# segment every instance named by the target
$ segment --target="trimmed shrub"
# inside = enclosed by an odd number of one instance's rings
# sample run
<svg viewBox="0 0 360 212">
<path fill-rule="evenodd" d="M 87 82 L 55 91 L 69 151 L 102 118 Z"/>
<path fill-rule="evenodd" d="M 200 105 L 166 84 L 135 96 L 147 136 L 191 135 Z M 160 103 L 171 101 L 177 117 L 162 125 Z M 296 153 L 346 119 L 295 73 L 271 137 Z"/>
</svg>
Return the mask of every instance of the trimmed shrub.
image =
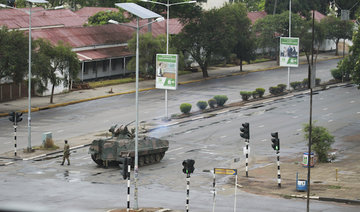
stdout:
<svg viewBox="0 0 360 212">
<path fill-rule="evenodd" d="M 240 91 L 240 95 L 241 95 L 243 101 L 247 101 L 253 94 L 253 92 L 249 91 Z"/>
<path fill-rule="evenodd" d="M 196 104 L 199 109 L 202 110 L 206 109 L 206 108 L 208 105 L 209 104 L 205 101 L 198 101 L 197 104 Z"/>
<path fill-rule="evenodd" d="M 290 85 L 293 89 L 293 90 L 297 90 L 301 88 L 302 84 L 302 82 L 298 81 L 294 81 L 296 82 L 291 82 Z"/>
<path fill-rule="evenodd" d="M 277 85 L 279 92 L 279 93 L 283 93 L 285 90 L 287 86 L 284 84 L 279 84 Z"/>
<path fill-rule="evenodd" d="M 342 73 L 340 69 L 336 68 L 337 69 L 332 69 L 331 72 L 332 77 L 336 80 L 342 80 Z"/>
<path fill-rule="evenodd" d="M 214 107 L 215 109 L 216 104 L 216 100 L 214 99 L 209 99 L 208 102 L 209 107 L 213 109 Z"/>
<path fill-rule="evenodd" d="M 265 92 L 265 89 L 263 88 L 256 88 L 256 90 L 255 90 L 258 94 L 260 98 L 262 98 Z"/>
<path fill-rule="evenodd" d="M 315 85 L 318 86 L 320 85 L 321 79 L 320 78 L 316 78 L 315 81 Z"/>
<path fill-rule="evenodd" d="M 217 95 L 213 97 L 216 101 L 216 104 L 219 106 L 223 106 L 228 99 L 229 98 L 225 95 Z"/>
<path fill-rule="evenodd" d="M 252 91 L 251 94 L 253 98 L 253 99 L 257 99 L 259 96 L 258 92 L 256 91 Z"/>
<path fill-rule="evenodd" d="M 280 89 L 276 86 L 273 86 L 269 88 L 270 95 L 271 94 L 276 95 L 280 93 L 279 90 Z"/>
<path fill-rule="evenodd" d="M 180 109 L 182 113 L 187 114 L 189 113 L 192 107 L 192 105 L 188 103 L 183 103 L 180 105 Z"/>
<path fill-rule="evenodd" d="M 308 88 L 309 86 L 309 82 L 308 78 L 304 78 L 306 79 L 303 79 L 302 84 L 303 89 L 304 88 Z"/>
</svg>

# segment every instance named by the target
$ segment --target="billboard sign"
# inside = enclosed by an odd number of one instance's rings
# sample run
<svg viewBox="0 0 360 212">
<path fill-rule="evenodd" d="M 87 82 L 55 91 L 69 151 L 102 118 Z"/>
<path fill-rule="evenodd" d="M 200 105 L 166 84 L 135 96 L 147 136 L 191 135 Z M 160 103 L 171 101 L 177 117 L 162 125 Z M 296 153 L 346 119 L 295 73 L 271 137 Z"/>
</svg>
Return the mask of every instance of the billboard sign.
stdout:
<svg viewBox="0 0 360 212">
<path fill-rule="evenodd" d="M 178 55 L 176 54 L 157 54 L 156 57 L 156 88 L 161 89 L 166 89 L 175 90 L 177 89 L 178 79 Z"/>
<path fill-rule="evenodd" d="M 299 63 L 299 38 L 283 37 L 281 37 L 280 40 L 280 66 L 293 67 L 298 67 Z"/>
</svg>

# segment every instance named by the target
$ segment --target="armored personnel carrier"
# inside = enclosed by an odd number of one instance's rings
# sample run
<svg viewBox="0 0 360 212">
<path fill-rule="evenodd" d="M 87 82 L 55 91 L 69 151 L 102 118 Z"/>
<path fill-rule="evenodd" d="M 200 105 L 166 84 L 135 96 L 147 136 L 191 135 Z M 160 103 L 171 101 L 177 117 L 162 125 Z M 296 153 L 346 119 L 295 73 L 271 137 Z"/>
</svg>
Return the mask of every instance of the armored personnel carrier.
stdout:
<svg viewBox="0 0 360 212">
<path fill-rule="evenodd" d="M 134 167 L 135 149 L 135 128 L 129 131 L 127 125 L 118 127 L 118 129 L 116 124 L 108 130 L 113 134 L 110 138 L 99 139 L 93 140 L 89 148 L 89 153 L 94 162 L 101 166 L 117 165 L 119 163 L 119 159 L 123 157 L 131 157 L 132 165 Z M 169 142 L 166 140 L 140 135 L 138 137 L 138 165 L 141 166 L 147 165 L 159 162 L 164 156 L 169 147 Z"/>
</svg>

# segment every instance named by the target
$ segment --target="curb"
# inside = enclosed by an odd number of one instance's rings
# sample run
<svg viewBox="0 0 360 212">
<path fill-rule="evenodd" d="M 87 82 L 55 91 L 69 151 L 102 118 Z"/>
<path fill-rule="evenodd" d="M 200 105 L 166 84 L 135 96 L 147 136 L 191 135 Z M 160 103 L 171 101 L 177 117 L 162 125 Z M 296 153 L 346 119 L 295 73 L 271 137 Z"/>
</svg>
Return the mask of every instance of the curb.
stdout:
<svg viewBox="0 0 360 212">
<path fill-rule="evenodd" d="M 63 152 L 63 150 L 59 150 L 51 152 L 45 154 L 37 155 L 32 157 L 26 158 L 20 158 L 2 157 L 0 155 L 0 158 L 6 159 L 19 160 L 24 161 L 35 160 L 41 158 L 47 157 L 53 155 L 58 154 Z M 82 148 L 89 146 L 91 145 L 89 144 L 85 144 L 76 146 L 70 148 L 70 151 Z M 15 162 L 7 162 L 9 163 L 0 164 L 0 166 L 5 166 L 13 164 Z"/>
<path fill-rule="evenodd" d="M 360 205 L 360 200 L 352 200 L 348 199 L 334 198 L 325 197 L 313 196 L 309 196 L 309 199 L 322 201 L 326 201 L 342 203 L 358 205 Z M 307 196 L 303 195 L 290 195 L 290 197 L 296 198 L 307 199 Z"/>
</svg>

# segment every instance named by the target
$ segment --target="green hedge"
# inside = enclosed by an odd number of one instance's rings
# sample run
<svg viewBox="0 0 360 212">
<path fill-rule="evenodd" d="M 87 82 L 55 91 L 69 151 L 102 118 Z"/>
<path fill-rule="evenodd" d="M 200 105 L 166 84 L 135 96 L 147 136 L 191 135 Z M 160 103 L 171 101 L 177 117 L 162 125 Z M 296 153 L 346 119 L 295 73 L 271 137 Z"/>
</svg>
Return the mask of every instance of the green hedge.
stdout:
<svg viewBox="0 0 360 212">
<path fill-rule="evenodd" d="M 260 98 L 262 98 L 265 92 L 265 89 L 263 88 L 256 88 L 255 92 L 257 92 Z"/>
<path fill-rule="evenodd" d="M 197 105 L 197 107 L 201 110 L 205 110 L 208 105 L 209 104 L 205 101 L 198 101 L 196 105 Z"/>
<path fill-rule="evenodd" d="M 209 107 L 211 108 L 215 108 L 216 104 L 216 100 L 214 99 L 209 99 L 208 102 Z"/>
<path fill-rule="evenodd" d="M 191 111 L 192 105 L 188 103 L 183 103 L 180 105 L 180 109 L 182 113 L 187 114 Z"/>
<path fill-rule="evenodd" d="M 213 97 L 214 100 L 215 98 L 217 106 L 223 106 L 226 102 L 228 99 L 229 98 L 225 95 L 217 95 Z"/>
<path fill-rule="evenodd" d="M 249 91 L 240 91 L 240 95 L 241 95 L 243 101 L 245 101 L 249 100 L 249 99 L 253 94 L 253 92 Z"/>
</svg>

